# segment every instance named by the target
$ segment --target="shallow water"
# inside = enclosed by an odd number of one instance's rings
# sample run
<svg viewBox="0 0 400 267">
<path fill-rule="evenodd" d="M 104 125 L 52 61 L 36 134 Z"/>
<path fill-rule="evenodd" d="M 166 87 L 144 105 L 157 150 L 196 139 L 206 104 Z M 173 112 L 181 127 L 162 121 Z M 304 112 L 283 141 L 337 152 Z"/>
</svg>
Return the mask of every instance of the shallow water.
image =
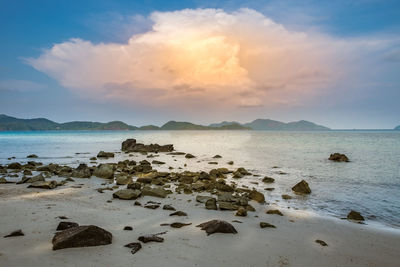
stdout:
<svg viewBox="0 0 400 267">
<path fill-rule="evenodd" d="M 388 131 L 377 132 L 355 131 L 305 132 L 249 131 L 109 131 L 103 132 L 83 131 L 58 132 L 0 132 L 0 165 L 14 161 L 27 162 L 26 155 L 35 153 L 40 157 L 36 161 L 75 165 L 81 162 L 89 163 L 89 158 L 96 155 L 101 150 L 119 152 L 122 141 L 128 138 L 136 138 L 139 142 L 164 144 L 173 143 L 176 150 L 194 154 L 198 158 L 192 159 L 162 155 L 156 159 L 166 161 L 166 165 L 156 169 L 165 170 L 167 166 L 182 167 L 185 162 L 188 170 L 209 170 L 217 167 L 244 167 L 260 177 L 249 176 L 240 179 L 239 183 L 248 185 L 264 192 L 268 201 L 286 207 L 305 209 L 337 217 L 345 217 L 350 209 L 358 210 L 367 217 L 369 222 L 375 222 L 386 227 L 400 228 L 400 132 Z M 307 197 L 297 197 L 288 201 L 281 200 L 281 194 L 292 194 L 291 187 L 302 179 L 308 181 L 313 193 Z M 327 159 L 332 152 L 345 153 L 351 159 L 351 163 L 339 163 L 331 162 Z M 275 178 L 276 182 L 272 184 L 263 184 L 260 180 L 266 175 Z M 129 155 L 119 154 L 113 161 L 124 159 Z M 211 158 L 217 153 L 224 158 L 216 160 Z M 265 187 L 275 187 L 274 192 L 264 191 Z M 218 161 L 219 165 L 209 165 L 208 161 Z M 232 166 L 225 164 L 230 160 L 236 163 Z M 250 182 L 259 182 L 258 186 Z M 13 156 L 17 158 L 8 161 Z"/>
</svg>

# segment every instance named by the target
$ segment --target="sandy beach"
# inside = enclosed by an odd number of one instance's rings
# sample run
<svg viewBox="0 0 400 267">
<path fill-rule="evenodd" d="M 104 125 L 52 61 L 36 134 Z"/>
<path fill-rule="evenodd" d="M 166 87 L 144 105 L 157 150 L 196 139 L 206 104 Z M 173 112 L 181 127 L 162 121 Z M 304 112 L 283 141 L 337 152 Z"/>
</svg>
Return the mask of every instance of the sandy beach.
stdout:
<svg viewBox="0 0 400 267">
<path fill-rule="evenodd" d="M 24 185 L 0 184 L 0 214 L 1 236 L 21 228 L 25 235 L 21 237 L 0 238 L 0 266 L 22 266 L 28 264 L 32 266 L 232 266 L 397 266 L 400 259 L 400 230 L 378 229 L 372 226 L 359 224 L 334 218 L 323 218 L 309 212 L 280 208 L 284 216 L 266 214 L 265 211 L 275 206 L 250 202 L 256 208 L 256 212 L 249 212 L 248 217 L 237 217 L 233 211 L 206 210 L 202 203 L 196 203 L 195 194 L 171 194 L 166 199 L 146 196 L 138 199 L 141 203 L 153 201 L 171 205 L 178 210 L 184 211 L 189 215 L 182 217 L 172 217 L 168 215 L 172 212 L 160 208 L 153 210 L 133 205 L 134 201 L 113 199 L 111 191 L 98 192 L 94 189 L 102 186 L 104 179 L 93 177 L 89 179 L 77 179 L 53 190 L 29 188 Z M 70 221 L 85 225 L 96 225 L 110 231 L 113 236 L 112 244 L 103 246 L 65 249 L 53 251 L 51 242 L 59 221 Z M 195 225 L 213 219 L 220 219 L 232 223 L 238 234 L 226 234 L 218 233 L 208 236 Z M 140 235 L 157 233 L 167 231 L 163 236 L 165 242 L 143 244 L 143 248 L 133 256 L 125 245 L 131 242 L 136 242 Z M 190 225 L 177 229 L 159 224 L 174 222 L 193 223 Z M 276 225 L 276 229 L 269 228 L 261 229 L 258 223 L 262 221 Z M 325 241 L 328 246 L 322 246 L 314 241 L 318 239 Z M 134 231 L 123 231 L 124 226 L 132 226 Z M 67 216 L 67 220 L 61 220 L 57 216 Z M 243 223 L 231 222 L 237 219 Z M 82 188 L 74 188 L 78 183 Z M 54 177 L 58 182 L 63 179 Z"/>
</svg>

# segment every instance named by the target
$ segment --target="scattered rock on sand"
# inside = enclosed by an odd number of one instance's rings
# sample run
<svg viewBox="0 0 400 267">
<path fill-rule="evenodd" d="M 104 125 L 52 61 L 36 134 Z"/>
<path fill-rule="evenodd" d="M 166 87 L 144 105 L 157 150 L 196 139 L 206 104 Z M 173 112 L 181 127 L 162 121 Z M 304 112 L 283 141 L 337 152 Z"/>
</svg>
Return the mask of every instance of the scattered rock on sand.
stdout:
<svg viewBox="0 0 400 267">
<path fill-rule="evenodd" d="M 262 182 L 267 183 L 272 183 L 276 180 L 275 179 L 271 177 L 265 176 L 262 181 Z"/>
<path fill-rule="evenodd" d="M 245 208 L 241 207 L 237 210 L 237 211 L 235 215 L 238 216 L 243 217 L 247 216 L 247 210 Z"/>
<path fill-rule="evenodd" d="M 256 201 L 260 203 L 264 203 L 265 202 L 265 198 L 263 194 L 255 190 L 252 190 L 249 194 L 249 198 L 252 200 Z"/>
<path fill-rule="evenodd" d="M 58 225 L 56 230 L 59 231 L 65 230 L 70 228 L 79 226 L 79 224 L 74 222 L 60 222 L 59 225 Z"/>
<path fill-rule="evenodd" d="M 142 195 L 145 196 L 151 196 L 155 197 L 164 198 L 169 194 L 172 194 L 172 191 L 168 190 L 166 190 L 160 187 L 154 188 L 148 187 L 144 187 L 142 190 Z"/>
<path fill-rule="evenodd" d="M 260 222 L 260 228 L 275 228 L 277 227 L 269 223 L 265 222 Z"/>
<path fill-rule="evenodd" d="M 77 168 L 72 171 L 71 175 L 72 177 L 81 178 L 90 178 L 91 176 L 91 171 L 89 167 L 85 164 L 80 164 Z"/>
<path fill-rule="evenodd" d="M 208 200 L 214 198 L 210 196 L 205 196 L 197 195 L 196 197 L 196 201 L 202 203 L 206 203 Z"/>
<path fill-rule="evenodd" d="M 126 176 L 118 176 L 116 179 L 116 184 L 119 185 L 126 185 L 132 183 L 132 177 Z"/>
<path fill-rule="evenodd" d="M 322 240 L 318 240 L 320 239 L 314 241 L 322 246 L 328 246 L 327 243 Z"/>
<path fill-rule="evenodd" d="M 209 210 L 217 210 L 218 208 L 216 203 L 217 203 L 216 199 L 215 198 L 212 198 L 208 199 L 205 203 L 205 208 Z"/>
<path fill-rule="evenodd" d="M 9 234 L 4 236 L 4 238 L 19 236 L 24 236 L 24 232 L 23 234 L 22 230 L 19 229 L 19 230 L 14 231 Z"/>
<path fill-rule="evenodd" d="M 112 234 L 109 232 L 99 227 L 92 225 L 86 226 L 79 226 L 67 229 L 61 232 L 56 233 L 52 240 L 53 250 L 63 249 L 67 248 L 78 247 L 83 247 L 105 245 L 112 243 Z"/>
<path fill-rule="evenodd" d="M 282 196 L 282 199 L 287 200 L 294 198 L 293 197 L 289 195 L 285 194 L 282 194 L 281 198 Z"/>
<path fill-rule="evenodd" d="M 174 228 L 179 228 L 193 224 L 191 223 L 185 223 L 175 222 L 169 225 Z"/>
<path fill-rule="evenodd" d="M 186 213 L 182 211 L 177 211 L 175 212 L 170 214 L 169 216 L 187 216 L 187 213 Z"/>
<path fill-rule="evenodd" d="M 195 227 L 201 227 L 201 230 L 205 230 L 208 236 L 214 233 L 231 233 L 236 234 L 237 232 L 235 228 L 229 223 L 225 221 L 221 220 L 212 220 L 198 225 Z"/>
<path fill-rule="evenodd" d="M 310 194 L 311 192 L 311 190 L 308 184 L 305 180 L 302 180 L 294 186 L 292 188 L 293 191 L 298 194 Z"/>
<path fill-rule="evenodd" d="M 267 214 L 271 214 L 283 216 L 283 215 L 280 210 L 276 209 L 272 209 L 270 210 L 269 210 L 265 213 Z"/>
<path fill-rule="evenodd" d="M 159 235 L 153 234 L 155 235 L 149 235 L 141 236 L 137 239 L 140 241 L 144 243 L 153 242 L 163 242 L 164 240 L 164 238 L 157 236 Z"/>
<path fill-rule="evenodd" d="M 362 213 L 356 212 L 358 211 L 351 210 L 347 216 L 347 219 L 352 220 L 360 221 L 364 221 L 364 217 L 360 214 Z"/>
<path fill-rule="evenodd" d="M 132 242 L 134 243 L 130 243 L 124 246 L 124 247 L 131 248 L 131 253 L 134 254 L 139 251 L 142 247 L 142 245 L 138 242 Z"/>
<path fill-rule="evenodd" d="M 174 211 L 176 210 L 173 206 L 169 205 L 164 205 L 163 208 L 163 210 L 167 210 Z"/>
<path fill-rule="evenodd" d="M 93 173 L 94 176 L 107 179 L 113 179 L 114 177 L 114 165 L 112 164 L 101 164 L 97 166 Z"/>
<path fill-rule="evenodd" d="M 126 226 L 122 229 L 126 231 L 132 231 L 133 229 L 133 227 L 131 226 Z"/>
<path fill-rule="evenodd" d="M 141 194 L 142 193 L 138 190 L 128 189 L 122 189 L 113 193 L 113 197 L 125 200 L 133 200 L 138 198 Z"/>
<path fill-rule="evenodd" d="M 330 155 L 329 160 L 337 162 L 349 162 L 349 161 L 348 157 L 344 154 L 336 153 L 334 153 Z"/>
<path fill-rule="evenodd" d="M 39 181 L 31 183 L 28 187 L 29 188 L 36 188 L 49 189 L 53 189 L 57 187 L 57 181 L 51 180 L 53 181 Z"/>
<path fill-rule="evenodd" d="M 189 159 L 194 158 L 195 158 L 195 156 L 189 153 L 188 152 L 185 156 L 185 158 Z"/>
<path fill-rule="evenodd" d="M 21 169 L 22 167 L 23 166 L 19 163 L 17 162 L 12 163 L 8 164 L 7 168 L 10 169 Z"/>
</svg>

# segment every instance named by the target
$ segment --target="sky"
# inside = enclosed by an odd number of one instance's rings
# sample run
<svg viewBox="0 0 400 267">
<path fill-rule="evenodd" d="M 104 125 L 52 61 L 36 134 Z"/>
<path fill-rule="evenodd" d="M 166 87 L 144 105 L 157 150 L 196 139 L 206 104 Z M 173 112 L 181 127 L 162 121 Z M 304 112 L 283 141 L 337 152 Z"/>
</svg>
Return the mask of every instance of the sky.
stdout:
<svg viewBox="0 0 400 267">
<path fill-rule="evenodd" d="M 247 122 L 259 118 L 268 118 L 286 122 L 304 119 L 336 129 L 388 129 L 400 124 L 400 1 L 357 0 L 319 1 L 260 0 L 224 1 L 215 0 L 171 1 L 107 1 L 103 0 L 69 1 L 42 0 L 30 1 L 15 0 L 11 1 L 0 0 L 0 113 L 22 118 L 44 117 L 59 122 L 82 120 L 108 122 L 116 119 L 138 126 L 150 124 L 161 125 L 169 120 L 188 121 L 205 124 L 223 121 Z"/>
</svg>

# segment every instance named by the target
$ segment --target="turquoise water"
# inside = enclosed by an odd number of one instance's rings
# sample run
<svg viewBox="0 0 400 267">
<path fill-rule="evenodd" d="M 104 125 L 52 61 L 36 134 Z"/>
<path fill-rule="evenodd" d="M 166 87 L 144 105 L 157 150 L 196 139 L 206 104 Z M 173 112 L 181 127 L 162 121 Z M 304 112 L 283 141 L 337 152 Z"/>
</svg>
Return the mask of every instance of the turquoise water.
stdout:
<svg viewBox="0 0 400 267">
<path fill-rule="evenodd" d="M 89 158 L 96 155 L 100 150 L 111 151 L 119 151 L 122 141 L 128 138 L 136 138 L 139 142 L 164 144 L 173 143 L 176 150 L 191 153 L 198 157 L 191 161 L 184 158 L 175 161 L 169 156 L 161 155 L 160 159 L 175 167 L 182 166 L 186 163 L 189 170 L 208 170 L 216 166 L 207 164 L 216 153 L 224 157 L 219 160 L 219 167 L 230 167 L 225 163 L 232 159 L 235 163 L 234 167 L 245 167 L 255 174 L 272 176 L 277 180 L 273 185 L 260 184 L 256 185 L 250 182 L 259 182 L 262 177 L 245 177 L 239 183 L 250 185 L 264 192 L 268 202 L 276 202 L 280 205 L 315 211 L 321 214 L 344 218 L 350 209 L 358 210 L 368 218 L 367 222 L 380 224 L 386 227 L 400 228 L 400 132 L 382 131 L 367 132 L 363 131 L 299 132 L 243 131 L 146 131 L 100 132 L 71 131 L 67 132 L 0 132 L 0 164 L 6 164 L 13 161 L 26 162 L 26 156 L 33 153 L 41 156 L 37 160 L 45 163 L 54 162 L 75 166 L 81 162 L 89 163 Z M 307 197 L 299 197 L 286 202 L 281 199 L 281 194 L 291 194 L 290 188 L 301 179 L 308 181 L 313 193 Z M 345 153 L 351 159 L 351 163 L 334 163 L 326 159 L 334 152 Z M 115 161 L 129 157 L 121 154 L 116 157 Z M 264 187 L 275 187 L 274 192 L 265 191 Z M 8 161 L 13 156 L 17 158 Z M 279 171 L 286 173 L 279 175 Z"/>
</svg>

